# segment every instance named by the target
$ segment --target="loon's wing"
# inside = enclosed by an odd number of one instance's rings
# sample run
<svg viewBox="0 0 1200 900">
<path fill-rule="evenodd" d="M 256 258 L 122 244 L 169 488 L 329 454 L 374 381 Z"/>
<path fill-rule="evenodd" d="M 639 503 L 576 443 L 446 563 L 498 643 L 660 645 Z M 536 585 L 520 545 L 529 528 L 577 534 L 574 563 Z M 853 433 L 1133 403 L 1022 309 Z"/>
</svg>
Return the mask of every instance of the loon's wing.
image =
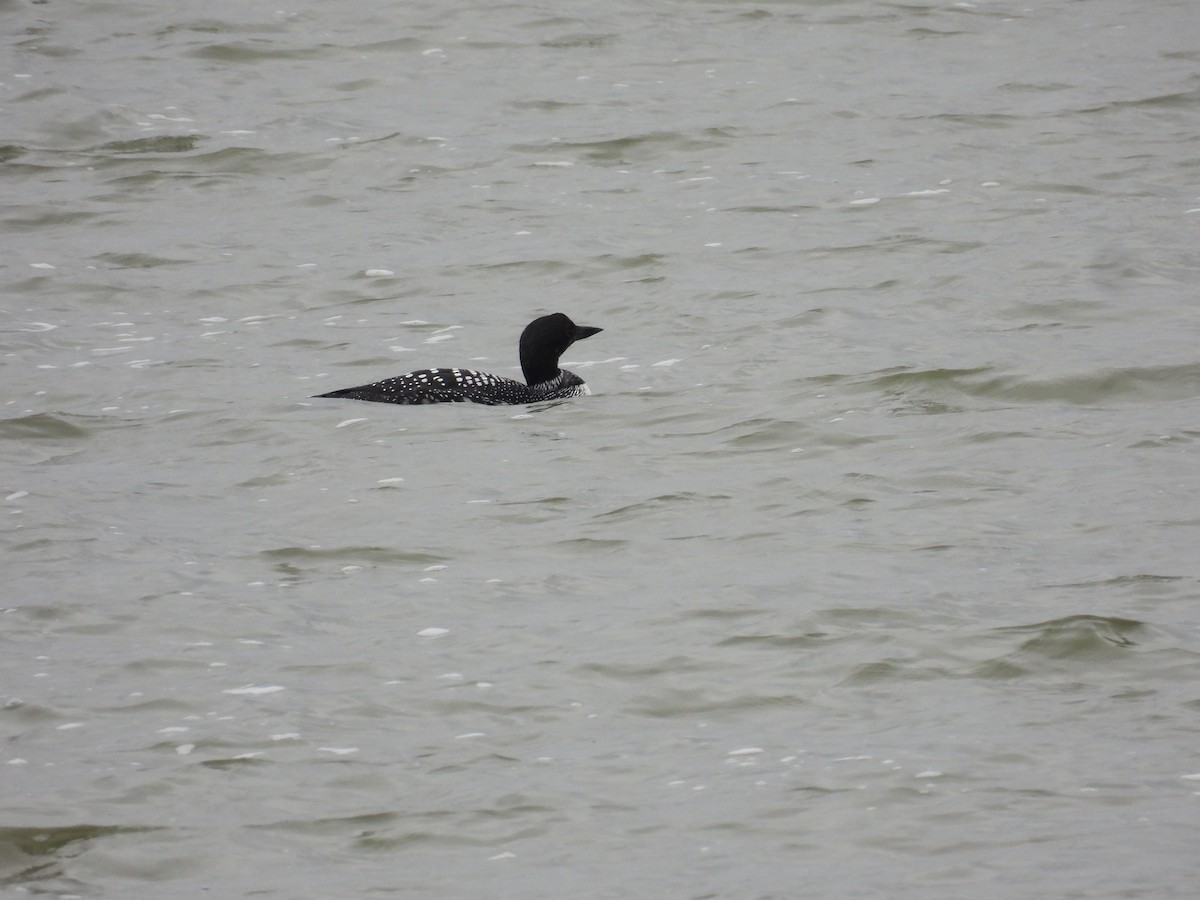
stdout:
<svg viewBox="0 0 1200 900">
<path fill-rule="evenodd" d="M 453 368 L 419 370 L 374 383 L 330 392 L 315 396 L 327 398 L 342 398 L 410 405 L 450 402 L 474 402 L 489 405 L 498 405 L 527 403 L 537 399 L 526 385 L 512 379 L 474 370 Z"/>
</svg>

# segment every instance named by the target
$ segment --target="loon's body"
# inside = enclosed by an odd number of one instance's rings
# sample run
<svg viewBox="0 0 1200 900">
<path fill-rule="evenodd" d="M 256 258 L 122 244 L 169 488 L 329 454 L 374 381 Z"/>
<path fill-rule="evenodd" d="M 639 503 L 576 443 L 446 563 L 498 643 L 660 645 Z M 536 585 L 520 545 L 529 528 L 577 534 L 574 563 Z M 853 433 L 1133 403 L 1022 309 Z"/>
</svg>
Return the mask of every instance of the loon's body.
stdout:
<svg viewBox="0 0 1200 900">
<path fill-rule="evenodd" d="M 576 325 L 564 314 L 556 313 L 533 320 L 521 335 L 519 349 L 525 384 L 513 379 L 468 369 L 452 368 L 424 369 L 370 384 L 330 392 L 316 396 L 413 405 L 450 402 L 473 402 L 488 405 L 514 405 L 566 398 L 591 393 L 582 378 L 571 372 L 559 369 L 558 364 L 562 354 L 572 343 L 600 332 L 600 328 Z"/>
</svg>

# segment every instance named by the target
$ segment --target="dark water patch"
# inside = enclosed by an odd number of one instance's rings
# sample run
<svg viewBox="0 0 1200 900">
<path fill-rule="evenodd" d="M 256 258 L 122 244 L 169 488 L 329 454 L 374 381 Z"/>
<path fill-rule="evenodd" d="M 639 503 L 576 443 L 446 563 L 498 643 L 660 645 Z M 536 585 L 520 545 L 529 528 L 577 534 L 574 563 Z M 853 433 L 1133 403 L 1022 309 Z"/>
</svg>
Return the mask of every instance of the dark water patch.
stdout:
<svg viewBox="0 0 1200 900">
<path fill-rule="evenodd" d="M 20 93 L 7 102 L 14 103 L 34 103 L 61 95 L 65 93 L 64 89 L 57 87 L 44 87 Z"/>
<path fill-rule="evenodd" d="M 354 45 L 354 50 L 358 52 L 366 52 L 388 54 L 392 54 L 398 51 L 413 52 L 418 52 L 428 49 L 429 45 L 424 41 L 413 38 L 391 38 L 385 40 L 368 42 Z"/>
<path fill-rule="evenodd" d="M 148 675 L 161 675 L 172 672 L 183 672 L 191 670 L 206 671 L 212 671 L 209 662 L 201 659 L 155 658 L 151 657 L 132 660 L 125 663 L 121 666 L 125 671 L 139 676 Z M 61 630 L 65 633 L 94 633 L 95 629 L 88 631 L 78 628 Z"/>
<path fill-rule="evenodd" d="M 228 368 L 229 360 L 221 358 L 191 357 L 172 360 L 169 364 L 172 369 L 190 369 L 194 368 L 203 369 L 224 369 Z"/>
<path fill-rule="evenodd" d="M 340 206 L 343 202 L 342 198 L 327 194 L 314 193 L 299 200 L 299 205 L 311 208 L 321 208 L 333 206 Z"/>
<path fill-rule="evenodd" d="M 223 419 L 213 421 L 211 432 L 219 437 L 196 438 L 193 443 L 193 447 L 206 448 L 237 446 L 251 442 L 262 441 L 265 445 L 276 440 L 277 436 L 270 433 L 257 422 L 244 423 L 233 420 Z"/>
<path fill-rule="evenodd" d="M 1019 93 L 1043 93 L 1073 90 L 1075 86 L 1064 82 L 1043 82 L 1039 83 L 1025 82 L 1009 82 L 998 86 L 997 91 Z"/>
<path fill-rule="evenodd" d="M 653 132 L 593 142 L 553 142 L 513 145 L 510 149 L 519 152 L 558 156 L 568 153 L 598 165 L 617 165 L 649 162 L 683 153 L 712 150 L 724 147 L 732 136 L 726 129 L 709 128 L 691 136 L 676 132 Z"/>
<path fill-rule="evenodd" d="M 365 835 L 373 834 L 374 830 L 399 822 L 403 817 L 393 812 L 380 812 L 341 817 L 319 817 L 303 820 L 284 820 L 268 823 L 247 825 L 247 828 L 266 831 L 279 831 L 301 835 L 319 837 L 334 837 L 344 834 L 347 830 Z"/>
<path fill-rule="evenodd" d="M 646 253 L 627 256 L 612 254 L 604 254 L 580 260 L 523 259 L 473 265 L 468 268 L 485 271 L 529 268 L 530 271 L 553 275 L 568 280 L 585 280 L 597 274 L 623 271 L 657 265 L 664 261 L 663 254 Z"/>
<path fill-rule="evenodd" d="M 1034 300 L 1017 301 L 1007 304 L 1005 308 L 996 311 L 997 315 L 1007 318 L 1022 320 L 1038 320 L 1034 324 L 1045 326 L 1054 325 L 1078 328 L 1111 318 L 1113 314 L 1112 310 L 1105 304 L 1091 300 L 1057 299 L 1053 302 Z M 1104 266 L 1085 266 L 1090 269 Z M 1029 327 L 1024 324 L 1019 327 Z"/>
<path fill-rule="evenodd" d="M 946 122 L 974 129 L 981 128 L 1010 130 L 1016 124 L 1022 121 L 1022 116 L 996 113 L 988 114 L 976 114 L 949 113 L 945 114 L 921 115 L 899 115 L 898 120 L 915 119 Z"/>
<path fill-rule="evenodd" d="M 39 413 L 10 419 L 0 420 L 0 439 L 8 439 L 24 441 L 33 440 L 61 441 L 82 439 L 90 436 L 91 431 L 73 424 L 65 418 L 46 413 Z"/>
<path fill-rule="evenodd" d="M 385 144 L 393 142 L 406 147 L 441 147 L 444 143 L 442 139 L 420 135 L 416 135 L 400 131 L 395 131 L 377 137 L 361 138 L 351 141 L 341 141 L 335 145 L 338 150 L 349 152 L 360 151 L 364 148 L 369 148 L 375 144 Z M 420 166 L 420 172 L 443 173 L 461 171 L 453 169 L 444 169 L 430 165 Z"/>
<path fill-rule="evenodd" d="M 1128 446 L 1132 449 L 1154 449 L 1165 448 L 1178 449 L 1182 445 L 1195 443 L 1200 436 L 1200 432 L 1183 430 L 1165 434 L 1161 434 L 1131 442 Z"/>
<path fill-rule="evenodd" d="M 532 259 L 520 259 L 471 265 L 470 269 L 482 271 L 527 271 L 533 274 L 549 275 L 566 280 L 585 280 L 599 274 L 624 271 L 658 265 L 664 261 L 661 254 L 645 253 L 626 256 L 611 254 L 604 254 L 582 260 Z"/>
<path fill-rule="evenodd" d="M 330 45 L 292 47 L 282 46 L 273 40 L 261 39 L 213 44 L 185 51 L 183 55 L 198 59 L 214 61 L 229 64 L 253 64 L 268 61 L 286 60 L 293 61 L 307 61 L 320 59 L 330 53 Z"/>
<path fill-rule="evenodd" d="M 721 436 L 726 444 L 742 439 L 752 442 L 768 439 L 768 435 L 781 429 L 794 429 L 802 427 L 798 423 L 766 417 L 757 417 L 698 431 L 684 431 L 655 433 L 654 437 L 690 439 L 707 436 Z M 691 418 L 690 413 L 684 420 Z"/>
<path fill-rule="evenodd" d="M 549 112 L 556 112 L 562 110 L 585 105 L 577 102 L 553 100 L 520 100 L 509 103 L 510 108 L 517 110 L 529 110 Z"/>
<path fill-rule="evenodd" d="M 390 834 L 374 833 L 365 833 L 356 837 L 355 844 L 361 849 L 374 851 L 416 847 L 440 847 L 448 849 L 460 849 L 466 847 L 481 847 L 490 848 L 509 839 L 513 840 L 536 836 L 543 833 L 543 829 L 524 829 L 510 835 L 471 837 L 459 832 L 439 832 L 432 830 L 417 830 L 407 829 Z"/>
<path fill-rule="evenodd" d="M 414 844 L 443 844 L 449 847 L 489 846 L 544 834 L 547 822 L 557 821 L 561 816 L 556 807 L 535 802 L 524 793 L 512 792 L 496 797 L 485 805 L 474 803 L 449 804 L 444 808 L 406 810 L 403 816 L 388 814 L 369 814 L 341 819 L 317 819 L 317 829 L 310 832 L 301 823 L 264 826 L 276 830 L 284 829 L 327 839 L 350 832 L 359 848 L 388 849 Z M 509 769 L 516 760 L 494 754 L 491 759 Z M 535 827 L 521 824 L 531 818 L 538 823 Z M 451 774 L 458 775 L 464 770 L 455 766 Z"/>
<path fill-rule="evenodd" d="M 122 154 L 148 154 L 179 153 L 193 151 L 201 141 L 205 139 L 202 135 L 190 134 L 188 135 L 167 135 L 120 141 L 109 142 L 91 149 L 91 152 Z"/>
<path fill-rule="evenodd" d="M 1190 399 L 1200 395 L 1200 362 L 1182 365 L 1105 369 L 1090 373 L 1046 379 L 1006 378 L 982 381 L 977 388 L 981 394 L 1039 402 L 1065 402 L 1090 405 L 1116 400 L 1129 401 L 1164 401 Z"/>
<path fill-rule="evenodd" d="M 1105 195 L 1103 191 L 1084 185 L 1066 182 L 1019 182 L 1012 185 L 1013 191 L 1025 191 L 1040 194 L 1056 194 L 1099 197 Z"/>
<path fill-rule="evenodd" d="M 721 607 L 709 607 L 689 610 L 682 615 L 682 619 L 712 620 L 721 621 L 739 619 L 750 617 L 756 618 L 762 616 L 763 612 L 757 609 L 745 609 Z M 753 639 L 754 635 L 749 637 Z"/>
<path fill-rule="evenodd" d="M 183 716 L 195 712 L 195 707 L 189 703 L 182 701 L 157 698 L 152 700 L 138 701 L 126 704 L 107 706 L 96 706 L 96 713 L 128 713 L 139 715 L 150 713 L 156 716 L 171 715 Z"/>
<path fill-rule="evenodd" d="M 792 706 L 797 707 L 808 705 L 810 701 L 801 695 L 792 693 L 758 693 L 754 694 L 738 693 L 723 695 L 713 690 L 674 688 L 658 692 L 652 697 L 634 698 L 622 708 L 624 712 L 655 719 L 689 719 L 699 716 L 727 716 L 730 721 L 764 707 Z"/>
<path fill-rule="evenodd" d="M 908 28 L 905 33 L 917 40 L 955 37 L 974 34 L 972 32 L 963 30 L 937 29 L 925 27 Z"/>
<path fill-rule="evenodd" d="M 919 415 L 950 415 L 965 412 L 967 407 L 960 404 L 953 404 L 945 401 L 925 398 L 904 398 L 897 401 L 891 408 L 891 413 L 898 416 Z"/>
<path fill-rule="evenodd" d="M 829 317 L 829 311 L 823 307 L 815 307 L 796 313 L 790 314 L 780 320 L 779 324 L 772 327 L 777 331 L 785 333 L 794 329 L 810 327 L 823 323 Z M 835 381 L 845 376 L 835 375 L 822 375 L 815 378 L 818 383 L 825 381 Z"/>
<path fill-rule="evenodd" d="M 1134 651 L 1152 642 L 1161 643 L 1161 633 L 1145 623 L 1137 620 L 1084 614 L 1055 619 L 1030 625 L 1003 627 L 995 630 L 996 635 L 1009 635 L 1021 638 L 1018 648 L 999 659 L 988 661 L 977 674 L 993 676 L 997 674 L 991 667 L 996 665 L 1024 672 L 1070 669 L 1092 670 L 1097 665 L 1109 666 L 1129 661 Z"/>
<path fill-rule="evenodd" d="M 52 723 L 63 721 L 65 717 L 53 709 L 46 706 L 34 703 L 28 703 L 16 698 L 9 698 L 0 709 L 0 721 L 7 723 L 10 727 L 15 725 L 32 726 L 48 725 Z"/>
<path fill-rule="evenodd" d="M 868 383 L 883 390 L 904 389 L 915 387 L 950 385 L 956 387 L 965 378 L 992 371 L 987 368 L 977 368 L 975 369 L 964 369 L 890 370 L 884 374 L 874 376 L 869 379 Z"/>
<path fill-rule="evenodd" d="M 277 474 L 257 476 L 238 482 L 235 486 L 241 488 L 250 488 L 273 487 L 281 486 L 287 484 L 294 479 L 283 473 L 277 473 Z"/>
<path fill-rule="evenodd" d="M 963 254 L 977 250 L 986 245 L 979 241 L 960 241 L 930 238 L 909 234 L 893 234 L 868 243 L 824 244 L 812 248 L 806 253 L 826 257 L 839 257 L 848 253 L 866 253 L 873 256 L 883 253 L 910 253 L 915 250 L 924 253 L 930 252 L 949 255 Z M 887 279 L 870 284 L 870 290 L 887 290 L 898 285 L 897 279 Z M 903 199 L 923 199 L 919 197 Z"/>
<path fill-rule="evenodd" d="M 575 501 L 573 498 L 557 496 L 518 501 L 507 501 L 494 504 L 492 508 L 509 510 L 503 514 L 489 516 L 490 521 L 514 525 L 531 524 L 554 520 L 562 516 L 564 510 L 574 505 Z M 380 488 L 385 488 L 390 486 L 384 485 Z"/>
<path fill-rule="evenodd" d="M 29 619 L 39 624 L 49 622 L 69 620 L 87 611 L 87 607 L 77 604 L 63 603 L 55 605 L 44 603 L 27 603 L 6 608 L 5 613 Z M 37 549 L 64 543 L 47 539 L 40 539 L 15 546 L 10 549 Z M 78 554 L 77 546 L 70 558 L 75 558 Z M 84 542 L 73 541 L 65 543 L 73 545 Z"/>
<path fill-rule="evenodd" d="M 522 23 L 521 27 L 528 29 L 571 28 L 578 28 L 582 23 L 580 19 L 573 17 L 559 15 L 543 14 Z M 529 9 L 540 12 L 539 7 L 530 7 Z"/>
<path fill-rule="evenodd" d="M 64 225 L 80 225 L 99 220 L 105 217 L 101 213 L 78 210 L 48 209 L 35 212 L 24 212 L 5 216 L 0 220 L 6 231 L 13 233 L 25 231 L 41 231 Z M 22 290 L 32 290 L 48 281 L 46 277 L 33 277 L 13 286 Z"/>
<path fill-rule="evenodd" d="M 1200 362 L 1167 366 L 1103 369 L 1088 373 L 1045 378 L 998 374 L 993 368 L 908 370 L 867 377 L 864 383 L 895 399 L 904 401 L 903 410 L 912 411 L 928 408 L 953 411 L 963 409 L 962 398 L 1028 403 L 1065 403 L 1083 406 L 1101 405 L 1105 403 L 1184 400 L 1200 396 Z"/>
<path fill-rule="evenodd" d="M 865 606 L 859 607 L 847 606 L 821 610 L 808 614 L 794 626 L 792 635 L 782 635 L 799 641 L 810 648 L 842 641 L 857 643 L 868 642 L 873 646 L 889 645 L 904 635 L 954 633 L 959 625 L 958 620 L 924 613 L 911 613 L 902 609 Z"/>
<path fill-rule="evenodd" d="M 381 83 L 376 79 L 363 78 L 348 81 L 335 83 L 330 85 L 331 89 L 344 93 L 351 94 L 355 94 L 368 91 L 377 87 Z M 356 144 L 366 143 L 369 141 L 357 141 Z"/>
<path fill-rule="evenodd" d="M 627 540 L 583 538 L 573 538 L 555 542 L 553 546 L 587 555 L 608 555 L 626 549 L 632 542 Z"/>
<path fill-rule="evenodd" d="M 1190 576 L 1143 574 L 1134 574 L 1092 581 L 1055 584 L 1043 586 L 1048 589 L 1070 588 L 1093 591 L 1114 587 L 1123 588 L 1131 588 L 1137 591 L 1146 590 L 1154 591 L 1169 585 L 1175 586 L 1181 583 L 1195 583 L 1196 579 Z"/>
<path fill-rule="evenodd" d="M 78 856 L 86 848 L 75 845 L 88 844 L 103 838 L 126 834 L 139 834 L 165 830 L 159 827 L 137 826 L 108 826 L 82 823 L 77 825 L 37 826 L 14 826 L 0 827 L 0 886 L 35 885 L 50 878 L 59 878 L 63 875 L 57 858 Z M 55 896 L 66 896 L 55 889 Z"/>
<path fill-rule="evenodd" d="M 420 551 L 410 551 L 374 546 L 352 546 L 329 548 L 297 547 L 292 546 L 262 551 L 261 555 L 269 559 L 291 562 L 340 562 L 352 560 L 384 565 L 407 564 L 429 564 L 446 562 L 446 557 Z"/>
<path fill-rule="evenodd" d="M 271 765 L 270 761 L 256 756 L 244 755 L 204 760 L 199 764 L 206 768 L 223 771 L 254 767 L 265 767 Z M 176 744 L 165 744 L 163 749 L 176 749 Z"/>
<path fill-rule="evenodd" d="M 105 263 L 115 269 L 145 269 L 176 265 L 192 264 L 193 260 L 177 259 L 155 256 L 143 253 L 103 253 L 91 258 L 96 261 Z"/>
<path fill-rule="evenodd" d="M 984 680 L 994 680 L 1001 681 L 1013 679 L 1018 679 L 1028 676 L 1031 672 L 1030 668 L 1010 659 L 999 658 L 985 661 L 976 665 L 971 673 L 974 677 Z"/>
<path fill-rule="evenodd" d="M 598 675 L 611 680 L 637 683 L 653 677 L 709 670 L 710 666 L 706 664 L 702 665 L 695 660 L 686 656 L 675 655 L 656 660 L 653 664 L 613 663 L 589 663 L 578 666 L 576 671 L 593 675 Z"/>
<path fill-rule="evenodd" d="M 783 420 L 760 420 L 757 426 L 741 434 L 730 435 L 721 441 L 721 453 L 751 453 L 774 452 L 799 446 L 808 446 L 817 443 L 825 443 L 824 437 L 816 435 L 809 426 L 799 422 Z M 832 439 L 840 446 L 867 444 L 873 442 L 871 437 L 838 435 Z"/>
<path fill-rule="evenodd" d="M 38 41 L 34 46 L 25 47 L 26 52 L 33 53 L 39 56 L 47 56 L 51 59 L 69 59 L 87 53 L 84 49 L 77 47 L 69 47 L 64 44 Z"/>
<path fill-rule="evenodd" d="M 371 356 L 345 361 L 336 362 L 328 367 L 332 369 L 351 368 L 374 367 L 380 368 L 385 367 L 398 368 L 398 363 L 394 357 L 386 356 Z M 331 349 L 350 346 L 347 342 L 324 345 Z"/>
<path fill-rule="evenodd" d="M 617 272 L 663 264 L 666 260 L 666 255 L 658 253 L 642 253 L 630 255 L 605 254 L 589 258 L 582 263 L 583 274 L 609 271 Z"/>
<path fill-rule="evenodd" d="M 165 37 L 180 34 L 277 34 L 286 32 L 290 26 L 276 22 L 237 22 L 219 19 L 197 19 L 170 24 L 157 30 L 153 34 L 158 37 Z"/>
<path fill-rule="evenodd" d="M 522 270 L 527 271 L 532 275 L 538 274 L 556 276 L 566 276 L 574 272 L 575 268 L 574 263 L 551 259 L 522 259 L 511 260 L 495 263 L 479 264 L 469 267 L 477 270 L 488 271 Z"/>
<path fill-rule="evenodd" d="M 181 179 L 213 179 L 215 183 L 237 176 L 258 176 L 275 178 L 324 170 L 335 163 L 330 157 L 309 153 L 273 153 L 252 147 L 229 147 L 218 150 L 190 155 L 162 155 L 154 158 L 158 166 L 146 170 L 144 158 L 122 154 L 94 157 L 92 164 L 100 171 L 134 169 L 130 174 L 110 176 L 105 184 L 126 190 L 137 187 L 157 187 L 162 180 Z M 117 195 L 106 199 L 118 200 Z"/>
<path fill-rule="evenodd" d="M 737 635 L 718 641 L 715 646 L 721 647 L 778 650 L 804 650 L 828 643 L 832 636 L 822 633 L 795 635 L 765 634 L 754 635 L 750 634 Z"/>
<path fill-rule="evenodd" d="M 1131 100 L 1116 100 L 1096 106 L 1082 108 L 1074 112 L 1084 115 L 1123 111 L 1131 108 L 1164 109 L 1190 111 L 1200 104 L 1200 89 L 1188 91 L 1167 93 Z"/>
<path fill-rule="evenodd" d="M 945 667 L 923 664 L 910 659 L 886 659 L 872 661 L 855 667 L 849 675 L 838 683 L 839 686 L 862 686 L 882 683 L 891 684 L 902 681 L 924 681 L 951 677 L 955 675 L 954 671 Z"/>
<path fill-rule="evenodd" d="M 674 509 L 686 505 L 698 503 L 709 509 L 709 504 L 730 500 L 730 495 L 720 494 L 707 495 L 693 492 L 678 493 L 665 494 L 596 514 L 595 519 L 600 520 L 614 518 L 621 520 L 631 518 L 640 519 L 644 513 L 661 511 L 665 509 Z"/>
<path fill-rule="evenodd" d="M 580 33 L 576 34 L 568 34 L 542 41 L 541 46 L 552 49 L 597 49 L 610 46 L 619 40 L 621 35 L 617 33 Z"/>
<path fill-rule="evenodd" d="M 755 205 L 728 207 L 721 211 L 725 212 L 760 214 L 794 214 L 802 211 L 820 208 L 815 204 L 797 204 L 788 206 L 766 205 Z"/>
</svg>

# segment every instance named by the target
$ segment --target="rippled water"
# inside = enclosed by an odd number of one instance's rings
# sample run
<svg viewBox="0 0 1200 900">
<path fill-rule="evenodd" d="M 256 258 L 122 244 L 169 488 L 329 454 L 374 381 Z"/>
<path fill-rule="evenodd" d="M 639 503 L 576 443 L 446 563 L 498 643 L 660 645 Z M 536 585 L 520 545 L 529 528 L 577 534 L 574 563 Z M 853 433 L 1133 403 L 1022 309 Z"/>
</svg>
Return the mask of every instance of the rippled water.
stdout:
<svg viewBox="0 0 1200 900">
<path fill-rule="evenodd" d="M 12 894 L 87 897 L 1190 897 L 1200 874 L 1200 553 L 1196 450 L 1200 429 L 1198 22 L 1192 2 L 975 4 L 618 2 L 561 5 L 347 4 L 317 6 L 4 3 L 1 67 L 3 544 L 0 886 Z M 538 408 L 404 407 L 307 399 L 311 394 L 438 364 L 516 374 L 516 335 L 535 314 L 558 311 L 605 330 L 567 353 L 595 396 Z"/>
</svg>

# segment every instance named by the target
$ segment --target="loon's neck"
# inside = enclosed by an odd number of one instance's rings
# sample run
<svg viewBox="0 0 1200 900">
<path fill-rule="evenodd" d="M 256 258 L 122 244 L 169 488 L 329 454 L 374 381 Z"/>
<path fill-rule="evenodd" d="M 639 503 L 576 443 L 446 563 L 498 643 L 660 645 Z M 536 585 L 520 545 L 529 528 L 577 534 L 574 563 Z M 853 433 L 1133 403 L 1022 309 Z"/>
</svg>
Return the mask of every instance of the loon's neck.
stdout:
<svg viewBox="0 0 1200 900">
<path fill-rule="evenodd" d="M 564 372 L 554 364 L 548 365 L 544 364 L 540 365 L 528 364 L 523 362 L 522 369 L 527 385 L 534 386 L 555 382 L 563 376 Z"/>
<path fill-rule="evenodd" d="M 574 383 L 582 380 L 569 371 L 558 369 L 553 377 L 536 382 L 530 382 L 530 387 L 540 392 L 552 392 Z"/>
</svg>

